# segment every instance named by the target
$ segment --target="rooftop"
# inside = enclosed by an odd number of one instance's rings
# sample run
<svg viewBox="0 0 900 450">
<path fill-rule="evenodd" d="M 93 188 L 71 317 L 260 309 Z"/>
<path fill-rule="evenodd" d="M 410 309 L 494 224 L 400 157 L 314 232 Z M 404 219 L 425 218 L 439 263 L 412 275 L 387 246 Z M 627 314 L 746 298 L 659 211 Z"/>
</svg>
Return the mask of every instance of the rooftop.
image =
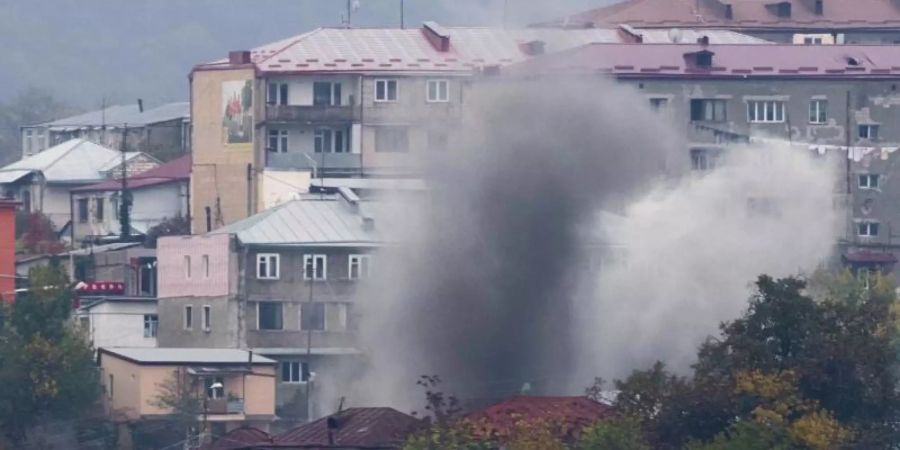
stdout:
<svg viewBox="0 0 900 450">
<path fill-rule="evenodd" d="M 95 128 L 105 126 L 112 128 L 120 127 L 126 125 L 130 127 L 137 127 L 179 119 L 190 119 L 190 102 L 175 102 L 148 109 L 141 112 L 137 104 L 111 106 L 106 108 L 52 121 L 28 126 L 37 127 L 48 127 L 54 130 L 64 130 L 84 128 Z"/>
<path fill-rule="evenodd" d="M 243 426 L 230 431 L 219 437 L 209 445 L 202 447 L 205 450 L 230 450 L 243 449 L 257 445 L 271 444 L 272 440 L 268 433 L 257 428 L 247 426 Z"/>
<path fill-rule="evenodd" d="M 579 433 L 581 428 L 588 426 L 613 414 L 611 407 L 584 397 L 557 397 L 517 396 L 493 405 L 471 414 L 467 417 L 484 427 L 480 430 L 484 435 L 502 438 L 508 436 L 514 430 L 515 424 L 521 421 L 533 421 L 538 420 L 564 423 L 569 438 Z"/>
<path fill-rule="evenodd" d="M 129 189 L 137 189 L 175 182 L 184 182 L 190 180 L 191 168 L 191 155 L 185 155 L 181 157 L 163 164 L 132 177 L 129 177 L 127 181 Z M 121 189 L 121 180 L 107 180 L 99 183 L 74 189 L 73 192 L 117 191 Z"/>
<path fill-rule="evenodd" d="M 237 349 L 215 348 L 131 348 L 103 347 L 99 349 L 100 354 L 107 354 L 139 364 L 246 364 L 250 358 L 251 352 Z M 252 364 L 275 364 L 275 361 L 257 354 L 252 354 Z"/>
<path fill-rule="evenodd" d="M 122 156 L 120 152 L 83 139 L 73 139 L 6 166 L 0 169 L 0 184 L 12 183 L 32 173 L 41 172 L 48 182 L 69 183 L 93 183 L 104 179 L 102 172 L 119 164 Z M 137 152 L 130 152 L 125 155 L 129 160 L 145 154 Z"/>
<path fill-rule="evenodd" d="M 392 447 L 401 444 L 409 433 L 416 431 L 424 424 L 421 420 L 391 408 L 383 407 L 372 407 L 370 408 L 351 408 L 338 413 L 292 429 L 281 434 L 274 436 L 273 441 L 278 446 L 304 446 L 329 445 L 329 420 L 334 428 L 332 434 L 333 446 L 352 447 Z"/>
<path fill-rule="evenodd" d="M 900 57 L 900 46 L 874 45 L 809 46 L 783 44 L 761 45 L 721 45 L 679 44 L 660 45 L 656 44 L 591 44 L 579 48 L 541 57 L 505 68 L 503 73 L 525 76 L 572 74 L 609 74 L 614 76 L 667 77 L 701 77 L 720 78 L 725 77 L 746 78 L 750 77 L 767 78 L 781 77 L 824 78 L 900 78 L 900 67 L 896 63 Z M 705 67 L 698 64 L 696 54 L 705 53 L 711 55 L 711 66 Z"/>
<path fill-rule="evenodd" d="M 827 30 L 880 29 L 900 27 L 900 3 L 890 0 L 823 0 L 821 14 L 816 11 L 816 2 L 809 0 L 626 0 L 612 5 L 595 9 L 539 25 L 573 27 L 627 24 L 637 27 L 669 28 L 674 27 L 751 29 L 777 29 L 782 28 Z M 779 4 L 790 4 L 788 15 L 779 15 Z M 729 5 L 731 10 L 729 19 Z"/>
<path fill-rule="evenodd" d="M 450 37 L 445 51 L 429 39 L 429 28 L 411 29 L 322 28 L 252 49 L 251 60 L 261 72 L 271 74 L 317 72 L 355 72 L 366 71 L 389 72 L 446 72 L 469 73 L 476 68 L 509 64 L 525 60 L 533 56 L 525 44 L 540 41 L 543 45 L 543 52 L 552 53 L 595 42 L 612 43 L 632 42 L 635 37 L 621 28 L 568 30 L 564 29 L 513 29 L 458 27 L 443 27 L 433 24 Z M 736 43 L 759 44 L 767 41 L 728 31 L 714 30 L 703 33 L 714 43 Z M 644 42 L 671 42 L 671 38 L 663 33 L 645 32 Z M 199 66 L 197 69 L 214 68 L 229 64 L 228 60 L 221 60 Z M 689 32 L 684 38 L 696 40 L 699 32 Z"/>
</svg>

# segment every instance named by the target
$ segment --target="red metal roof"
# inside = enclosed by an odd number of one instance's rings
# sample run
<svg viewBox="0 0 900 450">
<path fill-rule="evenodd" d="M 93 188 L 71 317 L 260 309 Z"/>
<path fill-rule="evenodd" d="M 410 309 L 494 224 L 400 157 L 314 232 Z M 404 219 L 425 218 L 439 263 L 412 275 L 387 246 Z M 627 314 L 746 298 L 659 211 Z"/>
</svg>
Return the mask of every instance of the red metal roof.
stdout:
<svg viewBox="0 0 900 450">
<path fill-rule="evenodd" d="M 626 0 L 613 5 L 581 13 L 543 25 L 562 25 L 575 26 L 587 24 L 605 25 L 614 24 L 627 24 L 638 27 L 669 27 L 763 29 L 792 28 L 801 29 L 834 29 L 895 28 L 900 27 L 900 4 L 890 0 L 824 0 L 822 14 L 816 14 L 815 1 L 807 0 Z M 787 3 L 791 5 L 790 17 L 778 17 L 776 4 Z M 732 6 L 732 19 L 728 19 L 726 14 L 727 4 Z"/>
<path fill-rule="evenodd" d="M 563 425 L 562 429 L 566 435 L 561 438 L 571 438 L 578 435 L 583 428 L 613 415 L 612 407 L 594 401 L 585 397 L 551 397 L 517 396 L 493 405 L 469 415 L 468 418 L 477 424 L 485 435 L 502 439 L 510 434 L 514 429 L 516 423 L 542 421 L 549 425 Z"/>
<path fill-rule="evenodd" d="M 336 421 L 337 428 L 333 432 L 333 446 L 356 446 L 378 448 L 398 448 L 409 434 L 423 426 L 423 421 L 414 417 L 386 407 L 376 407 L 374 408 L 352 408 L 325 418 L 292 429 L 273 438 L 274 443 L 279 446 L 329 446 L 329 436 L 328 419 Z"/>
<path fill-rule="evenodd" d="M 168 162 L 129 178 L 128 179 L 128 188 L 134 189 L 175 182 L 182 182 L 190 180 L 191 168 L 191 155 L 184 155 L 184 156 Z M 107 180 L 100 183 L 78 188 L 71 190 L 74 192 L 83 192 L 116 191 L 121 189 L 121 180 Z"/>
<path fill-rule="evenodd" d="M 893 264 L 898 262 L 897 257 L 893 254 L 888 252 L 867 250 L 846 251 L 843 258 L 848 262 L 852 263 L 871 264 Z"/>
<path fill-rule="evenodd" d="M 506 74 L 526 76 L 543 75 L 608 73 L 614 76 L 672 77 L 801 78 L 900 78 L 900 46 L 878 45 L 807 46 L 786 44 L 768 45 L 751 45 L 731 44 L 703 46 L 699 44 L 591 44 L 579 48 L 522 62 L 503 69 Z M 698 67 L 692 55 L 704 50 L 713 53 L 711 67 Z"/>
<path fill-rule="evenodd" d="M 233 430 L 223 435 L 214 441 L 211 445 L 204 447 L 205 450 L 228 450 L 241 449 L 256 445 L 272 444 L 272 438 L 265 432 L 259 429 L 253 427 L 245 426 Z"/>
</svg>

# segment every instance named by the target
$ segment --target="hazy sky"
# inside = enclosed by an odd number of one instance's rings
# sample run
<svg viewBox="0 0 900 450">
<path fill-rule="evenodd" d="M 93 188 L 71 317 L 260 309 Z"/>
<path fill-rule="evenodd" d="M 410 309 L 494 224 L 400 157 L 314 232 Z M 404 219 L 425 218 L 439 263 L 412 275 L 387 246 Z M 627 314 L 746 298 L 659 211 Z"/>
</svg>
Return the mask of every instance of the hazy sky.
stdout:
<svg viewBox="0 0 900 450">
<path fill-rule="evenodd" d="M 228 50 L 249 48 L 318 27 L 339 25 L 346 5 L 346 0 L 0 0 L 0 42 L 4 51 L 0 61 L 0 102 L 29 86 L 46 89 L 63 99 L 86 108 L 99 107 L 104 96 L 112 102 L 131 102 L 141 96 L 150 105 L 170 100 L 188 99 L 187 75 L 194 64 L 224 57 Z M 406 26 L 418 26 L 425 19 L 451 25 L 496 25 L 502 22 L 504 0 L 406 0 Z M 524 24 L 610 3 L 615 0 L 508 0 L 509 23 Z M 358 0 L 361 8 L 354 14 L 354 24 L 360 26 L 399 26 L 400 0 Z"/>
</svg>

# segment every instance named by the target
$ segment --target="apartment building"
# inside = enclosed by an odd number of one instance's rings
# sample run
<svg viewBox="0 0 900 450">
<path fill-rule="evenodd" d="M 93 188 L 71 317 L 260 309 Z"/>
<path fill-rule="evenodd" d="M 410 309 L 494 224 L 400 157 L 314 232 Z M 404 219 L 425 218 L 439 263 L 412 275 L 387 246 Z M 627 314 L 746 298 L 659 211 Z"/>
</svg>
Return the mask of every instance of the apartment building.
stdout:
<svg viewBox="0 0 900 450">
<path fill-rule="evenodd" d="M 900 147 L 900 127 L 894 126 L 900 119 L 900 72 L 894 63 L 900 55 L 900 47 L 888 46 L 705 45 L 701 43 L 689 45 L 634 45 L 596 44 L 526 62 L 508 68 L 505 73 L 511 77 L 522 77 L 535 81 L 571 77 L 585 81 L 612 78 L 637 90 L 661 117 L 684 129 L 689 141 L 682 161 L 684 169 L 700 173 L 715 168 L 717 156 L 733 143 L 762 139 L 787 141 L 804 151 L 840 153 L 842 177 L 834 193 L 848 213 L 844 234 L 839 243 L 841 261 L 856 271 L 892 271 L 900 253 L 900 212 L 892 205 L 900 193 L 900 184 L 896 183 L 896 152 Z"/>
<path fill-rule="evenodd" d="M 900 4 L 890 0 L 636 0 L 624 0 L 613 4 L 537 25 L 537 27 L 556 27 L 571 28 L 626 25 L 641 29 L 669 30 L 677 34 L 686 29 L 700 30 L 715 29 L 729 30 L 758 37 L 774 42 L 812 45 L 845 44 L 900 44 Z"/>
<path fill-rule="evenodd" d="M 376 262 L 372 252 L 381 245 L 370 202 L 361 201 L 345 188 L 340 195 L 319 195 L 286 203 L 205 235 L 163 238 L 159 240 L 159 345 L 165 347 L 241 348 L 277 360 L 277 414 L 284 419 L 300 419 L 326 412 L 307 402 L 306 392 L 337 385 L 331 368 L 338 363 L 354 364 L 361 354 L 356 341 L 354 308 L 358 286 L 374 273 Z"/>
<path fill-rule="evenodd" d="M 447 151 L 449 138 L 459 124 L 474 73 L 487 67 L 496 67 L 594 42 L 671 42 L 665 33 L 636 34 L 628 28 L 568 30 L 554 29 L 505 30 L 480 28 L 448 28 L 429 21 L 419 29 L 319 29 L 250 50 L 231 52 L 228 59 L 196 66 L 191 74 L 193 134 L 192 230 L 201 234 L 248 217 L 305 190 L 310 178 L 333 177 L 413 177 L 419 174 L 421 158 L 431 152 Z M 704 35 L 713 42 L 738 42 L 756 45 L 765 41 L 730 32 L 710 31 Z"/>
</svg>

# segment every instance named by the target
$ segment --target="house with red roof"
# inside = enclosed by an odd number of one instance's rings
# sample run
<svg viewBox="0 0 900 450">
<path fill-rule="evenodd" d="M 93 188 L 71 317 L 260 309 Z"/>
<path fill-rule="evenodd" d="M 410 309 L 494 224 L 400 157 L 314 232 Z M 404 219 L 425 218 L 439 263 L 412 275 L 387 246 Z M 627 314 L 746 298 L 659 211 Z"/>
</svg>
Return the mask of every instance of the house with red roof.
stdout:
<svg viewBox="0 0 900 450">
<path fill-rule="evenodd" d="M 572 443 L 577 440 L 583 429 L 603 420 L 613 417 L 614 413 L 611 406 L 597 402 L 586 397 L 516 396 L 471 413 L 465 417 L 475 425 L 478 433 L 486 439 L 503 442 L 511 437 L 515 432 L 517 427 L 523 425 L 537 425 L 549 427 L 561 441 Z"/>
<path fill-rule="evenodd" d="M 537 25 L 568 28 L 599 27 L 626 25 L 642 29 L 677 30 L 692 29 L 717 29 L 730 30 L 763 38 L 775 42 L 801 44 L 900 44 L 900 3 L 889 0 L 623 0 L 616 3 Z"/>
<path fill-rule="evenodd" d="M 72 189 L 72 212 L 73 235 L 75 242 L 91 241 L 98 242 L 118 238 L 121 232 L 120 218 L 121 192 L 125 186 L 132 197 L 130 235 L 145 235 L 149 229 L 167 219 L 186 217 L 189 211 L 191 162 L 191 155 L 185 155 L 154 168 L 127 178 L 124 185 L 121 179 L 109 179 L 98 183 Z"/>
</svg>

